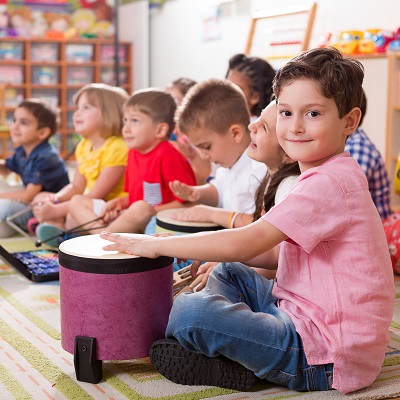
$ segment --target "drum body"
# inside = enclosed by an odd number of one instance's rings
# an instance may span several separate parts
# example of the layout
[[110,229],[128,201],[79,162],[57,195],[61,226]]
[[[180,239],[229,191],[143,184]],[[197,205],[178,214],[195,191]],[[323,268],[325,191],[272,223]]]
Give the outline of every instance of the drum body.
[[73,354],[75,338],[79,336],[96,338],[96,360],[123,360],[147,357],[151,344],[156,340],[164,338],[165,330],[172,305],[172,258],[166,257],[151,259],[104,251],[101,247],[110,243],[97,235],[89,235],[68,240],[61,243],[59,250],[60,276],[61,343],[65,350]]

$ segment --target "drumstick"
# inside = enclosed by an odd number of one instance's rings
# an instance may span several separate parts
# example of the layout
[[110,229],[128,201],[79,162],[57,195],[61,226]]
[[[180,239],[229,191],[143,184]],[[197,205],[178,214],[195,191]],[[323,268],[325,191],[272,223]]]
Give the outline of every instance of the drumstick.
[[174,295],[173,299],[174,299],[180,294],[184,292],[194,292],[195,287],[200,284],[204,275],[205,274],[199,274],[189,285],[185,286]]

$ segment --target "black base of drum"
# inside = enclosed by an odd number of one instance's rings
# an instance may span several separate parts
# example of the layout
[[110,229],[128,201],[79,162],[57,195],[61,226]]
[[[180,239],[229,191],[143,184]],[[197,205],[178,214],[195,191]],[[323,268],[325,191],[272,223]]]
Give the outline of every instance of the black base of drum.
[[96,339],[94,338],[82,336],[75,336],[74,357],[74,362],[77,381],[92,383],[97,383],[101,381],[103,377],[102,366],[102,361],[96,359]]

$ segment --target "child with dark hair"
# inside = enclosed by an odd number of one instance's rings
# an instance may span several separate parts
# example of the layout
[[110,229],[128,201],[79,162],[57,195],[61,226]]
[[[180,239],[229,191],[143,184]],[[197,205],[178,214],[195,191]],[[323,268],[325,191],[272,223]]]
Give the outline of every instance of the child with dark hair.
[[15,219],[15,223],[25,230],[27,229],[27,222],[34,215],[29,211],[29,205],[39,192],[56,192],[69,183],[68,173],[64,162],[60,157],[54,146],[49,143],[49,138],[56,133],[58,125],[58,113],[39,99],[26,99],[15,108],[13,121],[10,126],[10,134],[12,142],[16,146],[14,154],[5,160],[0,160],[0,173],[4,175],[14,172],[20,176],[24,186],[15,190],[0,190],[0,237],[6,237],[12,235],[16,232],[5,224],[5,218],[27,209],[26,213]]
[[[371,385],[380,372],[390,337],[389,328],[393,315],[395,294],[392,269],[381,219],[371,198],[366,177],[359,165],[344,150],[346,138],[357,128],[361,115],[363,68],[359,62],[344,56],[334,48],[319,48],[301,53],[283,66],[275,76],[274,89],[278,109],[277,134],[280,143],[287,155],[299,163],[301,174],[288,195],[258,220],[241,228],[181,236],[159,237],[140,235],[125,236],[104,232],[100,237],[114,242],[102,248],[107,251],[118,251],[145,257],[171,256],[201,260],[223,261],[210,274],[205,290],[177,295],[173,304],[164,340],[156,341],[150,348],[150,360],[159,372],[174,382],[191,385],[214,385],[242,391],[251,388],[259,378],[300,391],[337,390],[345,394]],[[276,280],[268,280],[239,262],[267,269],[278,264]]]
[[[174,128],[175,101],[171,95],[162,90],[154,88],[150,88],[136,91],[126,102],[123,108],[124,114],[122,134],[129,149],[128,156],[128,162],[125,175],[125,191],[127,195],[107,202],[97,199],[92,199],[81,196],[76,196],[72,199],[69,211],[73,219],[80,225],[99,216],[103,218],[104,223],[109,223],[108,230],[115,232],[144,232],[146,226],[157,212],[169,208],[181,207],[183,201],[175,196],[169,187],[169,183],[177,179],[189,185],[195,184],[195,178],[189,163],[181,153],[171,144],[169,140]],[[100,233],[98,221],[88,225],[91,233]]]
[[263,109],[268,105],[271,100],[272,94],[272,82],[275,75],[275,71],[271,65],[266,61],[257,57],[249,57],[243,54],[236,54],[230,58],[228,70],[226,74],[226,78],[239,86],[242,90],[246,98],[252,120],[258,117]]

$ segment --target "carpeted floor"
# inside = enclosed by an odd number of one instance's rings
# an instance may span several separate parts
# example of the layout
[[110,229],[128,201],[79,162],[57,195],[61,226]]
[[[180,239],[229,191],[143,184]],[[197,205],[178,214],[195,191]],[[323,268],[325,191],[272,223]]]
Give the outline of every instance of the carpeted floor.
[[[148,358],[115,362],[107,361],[103,362],[104,379],[98,384],[83,383],[76,380],[73,362],[73,356],[62,349],[60,341],[59,288],[58,282],[46,283],[33,283],[0,261],[0,400],[23,399],[43,400],[56,399],[81,400],[85,399],[114,400],[132,399],[159,400],[176,399],[183,400],[212,398],[216,397],[220,400],[259,399],[287,399],[294,398],[304,400],[337,399],[386,399],[400,396],[400,278],[396,279],[397,292],[396,299],[396,307],[391,328],[392,339],[387,350],[387,354],[382,370],[375,383],[369,388],[344,396],[335,391],[327,392],[301,393],[292,391],[283,387],[262,383],[251,392],[241,393],[218,388],[194,386],[185,386],[174,384],[158,374],[149,362]],[[1,240],[2,245],[9,251],[33,250],[35,245],[25,239]]]

